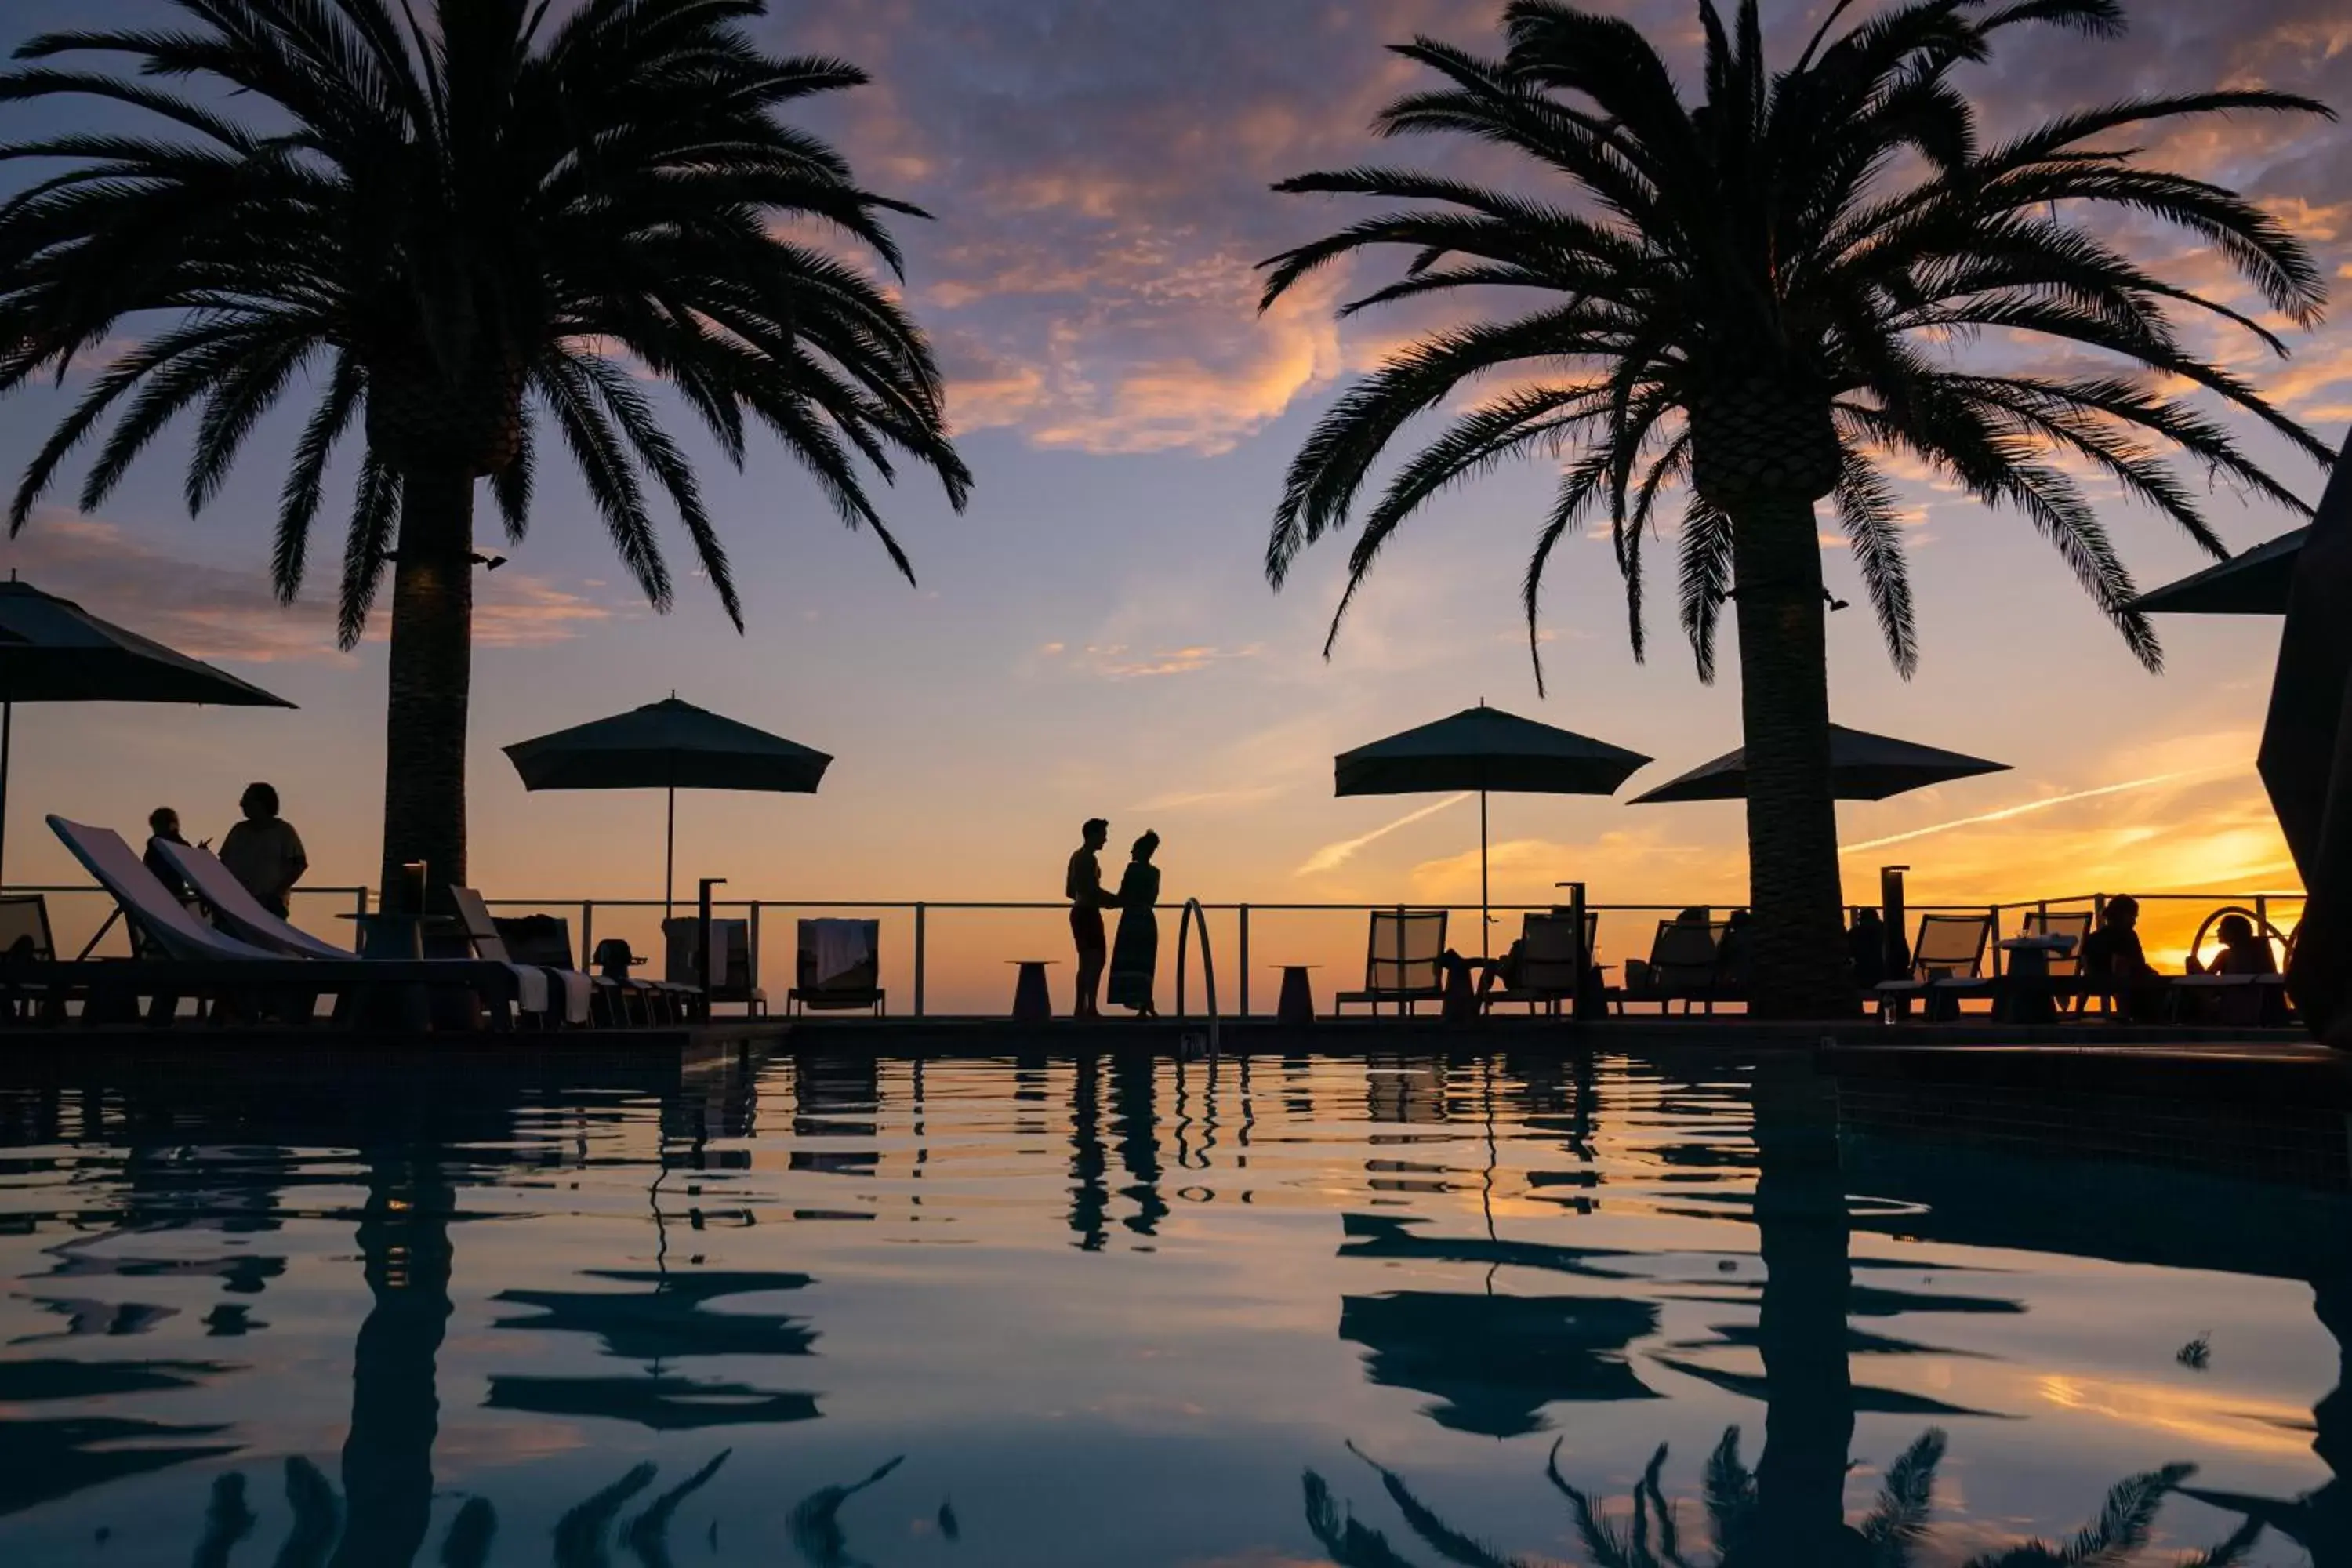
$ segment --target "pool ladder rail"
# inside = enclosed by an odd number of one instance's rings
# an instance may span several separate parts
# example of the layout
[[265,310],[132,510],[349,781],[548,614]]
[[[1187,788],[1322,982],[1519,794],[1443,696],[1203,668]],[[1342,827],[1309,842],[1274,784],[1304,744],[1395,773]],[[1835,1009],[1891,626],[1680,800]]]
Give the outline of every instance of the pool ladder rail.
[[1220,1022],[1211,938],[1203,907],[1197,898],[1188,898],[1183,904],[1180,916],[1175,985],[1176,1016],[1180,1023],[1187,1020],[1187,963],[1190,936],[1196,921],[1199,929],[1202,973],[1207,1010],[1207,1052],[1213,1058],[1220,1053]]

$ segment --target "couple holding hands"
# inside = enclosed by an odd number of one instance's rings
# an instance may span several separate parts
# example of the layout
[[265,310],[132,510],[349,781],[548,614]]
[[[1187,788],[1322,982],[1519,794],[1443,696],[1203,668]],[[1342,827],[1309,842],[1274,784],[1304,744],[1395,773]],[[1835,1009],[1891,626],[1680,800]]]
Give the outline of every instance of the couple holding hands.
[[[1160,841],[1157,833],[1147,831],[1132,845],[1131,857],[1116,893],[1105,891],[1098,856],[1108,838],[1109,824],[1097,817],[1083,824],[1081,847],[1068,858],[1065,891],[1071,904],[1069,920],[1077,959],[1074,1017],[1100,1017],[1097,997],[1107,962],[1109,969],[1108,1001],[1131,1008],[1139,1018],[1157,1017],[1153,996],[1158,946],[1157,909],[1161,874],[1152,860]],[[1103,910],[1121,911],[1115,945],[1107,942]]]

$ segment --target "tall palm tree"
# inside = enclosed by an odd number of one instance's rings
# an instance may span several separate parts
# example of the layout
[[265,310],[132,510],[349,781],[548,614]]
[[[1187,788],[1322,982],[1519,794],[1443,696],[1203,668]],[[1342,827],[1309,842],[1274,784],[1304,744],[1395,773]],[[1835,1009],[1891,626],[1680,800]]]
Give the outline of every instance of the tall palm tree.
[[[1341,397],[1300,446],[1275,513],[1265,567],[1278,588],[1302,548],[1362,514],[1340,616],[1396,528],[1440,491],[1514,455],[1557,456],[1565,465],[1522,584],[1532,645],[1546,568],[1561,537],[1599,514],[1612,527],[1637,656],[1643,650],[1643,542],[1678,494],[1681,619],[1704,679],[1712,679],[1719,609],[1734,599],[1741,671],[1758,1012],[1832,1016],[1853,1007],[1840,919],[1816,502],[1831,498],[1897,669],[1909,676],[1918,655],[1887,456],[1921,461],[1986,503],[2022,511],[2151,670],[2160,651],[2078,474],[2092,472],[2222,554],[2195,495],[2165,459],[2176,450],[2255,494],[2307,511],[2216,419],[2158,384],[2173,377],[2251,415],[2323,464],[2333,454],[2252,389],[2184,342],[2176,316],[2198,311],[2282,354],[2285,345],[2258,321],[2144,268],[2087,222],[2116,210],[2179,226],[2211,247],[2286,321],[2315,323],[2324,284],[2307,252],[2282,226],[2229,190],[2157,167],[2113,137],[2195,114],[2328,111],[2315,101],[2257,89],[2132,99],[1989,142],[1957,76],[2013,29],[2041,24],[2110,37],[2124,27],[2119,0],[1906,0],[1856,22],[1839,0],[1791,66],[1768,66],[1755,0],[1727,23],[1713,0],[1698,0],[1706,46],[1701,97],[1687,102],[1657,49],[1632,25],[1555,0],[1514,0],[1503,9],[1504,58],[1490,60],[1425,37],[1396,50],[1443,79],[1389,105],[1375,132],[1474,140],[1524,154],[1535,184],[1507,191],[1401,167],[1358,167],[1302,175],[1275,188],[1413,202],[1271,258],[1265,303],[1359,250],[1402,247],[1406,275],[1342,306],[1342,312],[1496,287],[1537,294],[1532,309],[1433,333],[1399,351]],[[1370,471],[1406,422],[1495,372],[1533,380],[1463,412],[1359,509]],[[2002,369],[1962,351],[1986,336],[2037,339],[2054,357],[2037,368]],[[2082,350],[2112,359],[2112,367],[2064,363]]]
[[[9,517],[19,530],[70,452],[107,426],[79,499],[93,510],[177,413],[199,410],[185,483],[191,511],[205,508],[266,412],[299,394],[312,404],[283,486],[271,572],[281,600],[301,589],[330,458],[356,424],[364,434],[341,576],[341,639],[357,642],[393,564],[383,854],[388,890],[402,863],[425,861],[435,888],[465,878],[465,767],[476,481],[486,478],[510,540],[530,522],[538,426],[552,423],[635,582],[657,609],[673,595],[647,492],[666,493],[729,617],[743,625],[737,588],[688,456],[665,427],[639,372],[667,383],[739,466],[755,419],[807,468],[844,521],[872,529],[902,573],[909,565],[869,499],[859,458],[887,481],[897,454],[934,470],[960,509],[971,479],[947,435],[940,373],[921,332],[884,288],[808,231],[825,231],[900,266],[882,215],[919,210],[864,190],[834,148],[777,118],[784,106],[867,79],[841,60],[770,56],[745,31],[767,0],[587,0],[555,20],[548,0],[436,0],[423,22],[407,0],[174,0],[180,28],[44,34],[17,48],[25,67],[0,76],[0,100],[109,100],[156,116],[163,134],[66,132],[0,146],[0,158],[68,160],[0,206],[0,392],[89,358],[126,317],[157,312],[145,338],[105,364],[28,467]],[[60,64],[87,55],[123,60],[121,72]],[[224,91],[264,111],[233,116],[216,102]]]

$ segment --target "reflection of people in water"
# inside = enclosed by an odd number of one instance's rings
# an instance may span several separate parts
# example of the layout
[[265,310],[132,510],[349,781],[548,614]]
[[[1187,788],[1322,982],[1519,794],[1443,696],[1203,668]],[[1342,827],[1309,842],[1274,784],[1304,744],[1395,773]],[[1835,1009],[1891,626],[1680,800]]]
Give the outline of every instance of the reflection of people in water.
[[1139,1018],[1157,1017],[1153,996],[1158,945],[1156,906],[1160,889],[1160,870],[1151,861],[1160,840],[1156,833],[1148,831],[1135,842],[1115,900],[1120,911],[1116,941],[1110,954],[1108,998],[1113,1005],[1132,1008]]

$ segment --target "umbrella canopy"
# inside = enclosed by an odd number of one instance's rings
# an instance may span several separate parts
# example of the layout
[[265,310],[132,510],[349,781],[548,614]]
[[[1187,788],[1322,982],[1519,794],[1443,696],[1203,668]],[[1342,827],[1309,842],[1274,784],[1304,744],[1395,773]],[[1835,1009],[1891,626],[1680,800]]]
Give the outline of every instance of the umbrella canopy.
[[89,614],[78,605],[13,579],[0,584],[0,849],[5,849],[5,810],[14,705],[22,702],[122,701],[291,708],[296,705],[246,681]]
[[1476,790],[1480,797],[1482,912],[1481,952],[1487,952],[1487,795],[1490,792],[1590,795],[1612,795],[1629,775],[1653,760],[1646,756],[1481,704],[1335,757],[1335,795],[1341,796]]
[[1609,795],[1652,758],[1580,735],[1481,705],[1339,755],[1335,760],[1336,794],[1340,796],[1456,791]]
[[0,582],[0,702],[128,701],[292,708],[296,705],[236,677],[92,616],[73,602],[41,592],[27,583]]
[[[1838,799],[1876,801],[1939,783],[2005,771],[2010,765],[1832,724],[1830,729],[1833,795]],[[1656,804],[1745,798],[1747,786],[1743,749],[1730,752],[1637,797],[1631,804]]]
[[2138,597],[2133,606],[2145,613],[2285,616],[2294,570],[2311,530],[2306,526]]
[[670,699],[503,748],[529,791],[663,788],[668,793],[668,847],[666,858],[665,902],[668,904],[674,886],[675,794],[678,787],[779,793],[815,793],[832,756],[680,700],[674,694]]

